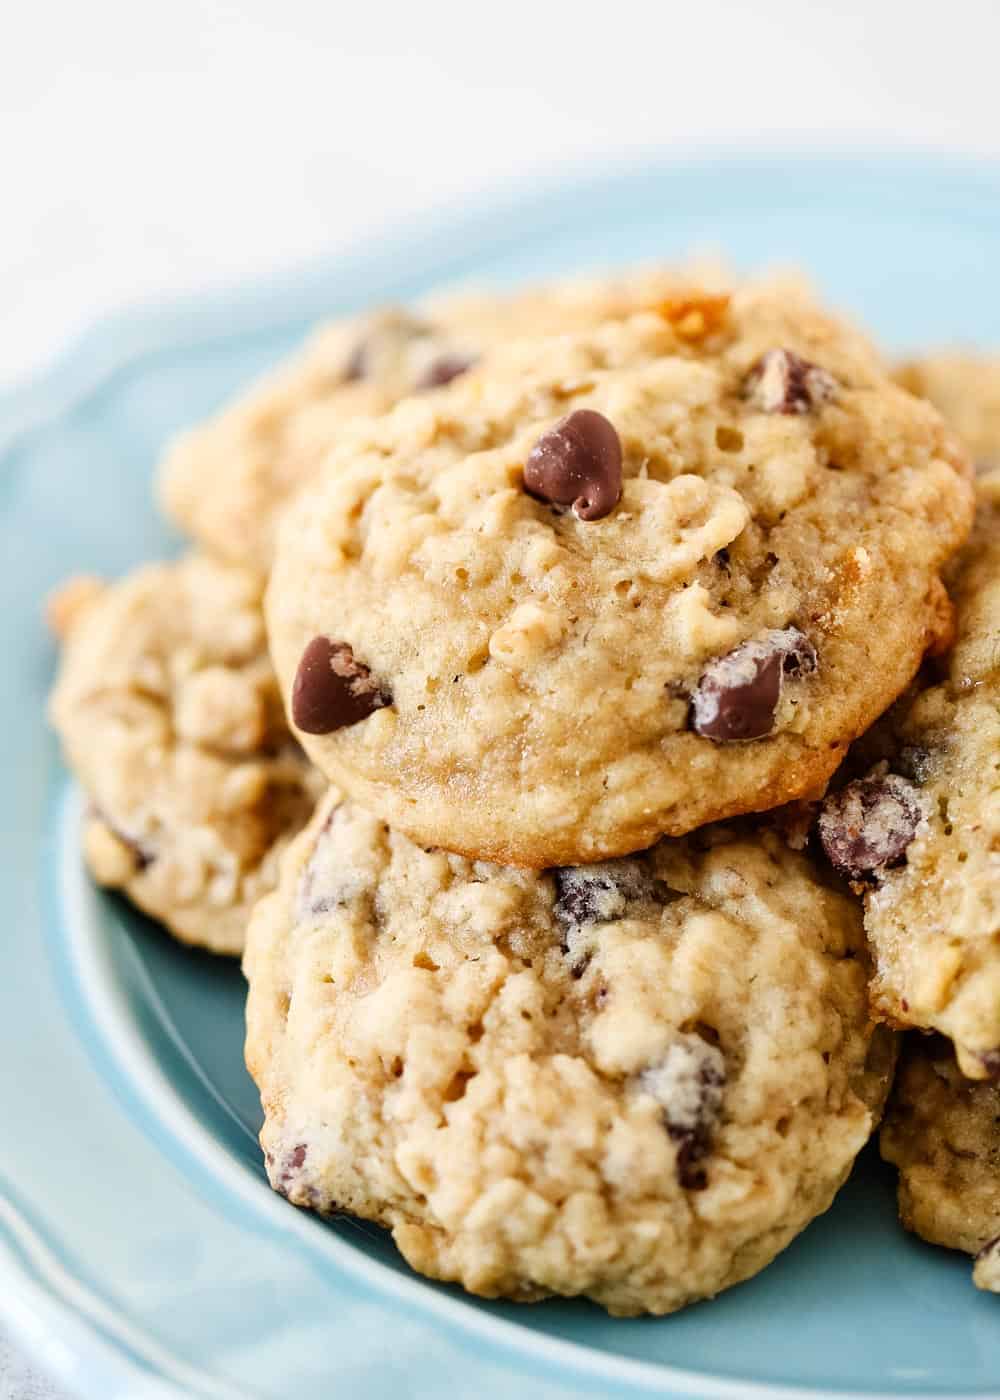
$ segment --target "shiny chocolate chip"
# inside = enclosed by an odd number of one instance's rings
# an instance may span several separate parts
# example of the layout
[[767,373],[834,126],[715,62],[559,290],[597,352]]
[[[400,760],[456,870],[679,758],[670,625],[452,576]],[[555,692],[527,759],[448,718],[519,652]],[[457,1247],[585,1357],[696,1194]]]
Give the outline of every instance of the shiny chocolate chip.
[[726,1081],[726,1062],[722,1050],[696,1033],[682,1031],[668,1048],[662,1060],[642,1072],[639,1086],[662,1104],[664,1128],[677,1147],[676,1170],[679,1183],[687,1190],[701,1190],[707,1186],[707,1172],[702,1164],[711,1151],[714,1134],[721,1112]]
[[706,665],[691,700],[690,724],[696,734],[722,742],[747,741],[764,737],[772,732],[785,678],[803,676],[817,670],[817,657],[813,645],[797,627],[769,631],[761,638],[748,641]]
[[898,775],[884,771],[882,765],[870,775],[853,782],[824,800],[818,824],[819,838],[828,858],[836,868],[851,879],[875,876],[901,863],[922,819],[922,812],[918,789],[912,782]]
[[302,655],[294,681],[291,700],[293,722],[298,729],[309,734],[327,734],[362,721],[376,711],[393,703],[391,695],[372,675],[368,667],[356,660],[350,645],[319,636],[309,643]]
[[581,408],[559,422],[536,442],[524,467],[524,486],[526,491],[537,498],[556,505],[571,506],[580,520],[591,521],[607,516],[618,502],[622,488],[622,447],[617,431],[608,419],[596,411]]
[[445,386],[469,370],[474,362],[473,358],[452,353],[440,355],[430,363],[418,381],[417,388],[422,391]]
[[746,381],[746,394],[751,403],[763,412],[789,414],[805,414],[833,397],[837,387],[835,379],[825,370],[785,348],[776,348],[766,352],[751,369]]

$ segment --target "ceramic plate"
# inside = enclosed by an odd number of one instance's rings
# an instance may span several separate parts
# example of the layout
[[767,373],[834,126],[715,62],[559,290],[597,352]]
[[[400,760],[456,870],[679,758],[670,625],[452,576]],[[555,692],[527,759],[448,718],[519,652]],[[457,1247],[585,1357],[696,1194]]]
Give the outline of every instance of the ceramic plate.
[[0,537],[3,787],[0,889],[7,910],[0,1006],[0,1311],[67,1386],[88,1397],[311,1397],[569,1396],[996,1395],[1000,1390],[1000,1301],[972,1289],[968,1261],[908,1239],[895,1224],[892,1178],[870,1149],[833,1208],[758,1279],[670,1319],[614,1321],[587,1303],[485,1304],[413,1276],[380,1230],[346,1222],[325,1224],[293,1209],[267,1189],[256,1142],[260,1105],[242,1064],[242,984],[237,966],[182,949],[117,899],[94,892],[80,870],[77,805],[42,714],[55,656],[39,614],[43,593],[72,570],[114,573],[179,546],[154,513],[149,484],[166,436],[209,411],[292,346],[316,318],[466,280],[499,284],[707,247],[723,248],[742,267],[785,258],[811,267],[826,293],[867,320],[892,349],[958,339],[1000,345],[1000,175],[978,166],[895,159],[739,160],[628,171],[470,211],[454,209],[354,256],[290,279],[117,318],[99,327],[31,391],[0,401]]

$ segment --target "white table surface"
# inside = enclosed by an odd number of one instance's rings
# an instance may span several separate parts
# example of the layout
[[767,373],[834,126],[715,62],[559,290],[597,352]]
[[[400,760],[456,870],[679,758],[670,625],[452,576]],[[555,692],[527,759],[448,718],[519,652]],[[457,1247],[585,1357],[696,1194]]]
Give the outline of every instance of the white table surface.
[[[110,308],[251,277],[330,253],[455,194],[640,154],[742,149],[858,149],[910,147],[1000,156],[1000,110],[995,97],[1000,8],[993,0],[953,0],[945,7],[895,0],[690,0],[618,0],[612,5],[516,0],[485,6],[455,0],[338,4],[325,0],[34,0],[5,12],[0,45],[0,391],[31,376],[86,326]],[[54,1400],[56,1393],[0,1333],[0,1400]]]

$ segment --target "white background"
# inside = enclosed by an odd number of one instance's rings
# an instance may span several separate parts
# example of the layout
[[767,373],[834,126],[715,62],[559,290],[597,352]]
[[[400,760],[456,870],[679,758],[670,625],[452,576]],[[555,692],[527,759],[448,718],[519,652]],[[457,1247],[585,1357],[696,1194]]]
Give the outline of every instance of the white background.
[[[8,0],[0,6],[0,389],[29,376],[107,308],[261,275],[399,225],[406,212],[453,194],[649,152],[761,149],[933,148],[1000,156],[1000,103],[997,98],[1000,5],[994,0],[707,0],[594,3],[348,0]],[[50,1394],[30,1380],[0,1342],[0,1400]]]
[[7,0],[0,29],[0,386],[27,375],[107,307],[249,276],[333,250],[445,195],[645,151],[903,145],[1000,154],[1000,104],[995,97],[1000,10],[995,0],[710,0],[547,3],[543,0],[417,0],[88,0]]

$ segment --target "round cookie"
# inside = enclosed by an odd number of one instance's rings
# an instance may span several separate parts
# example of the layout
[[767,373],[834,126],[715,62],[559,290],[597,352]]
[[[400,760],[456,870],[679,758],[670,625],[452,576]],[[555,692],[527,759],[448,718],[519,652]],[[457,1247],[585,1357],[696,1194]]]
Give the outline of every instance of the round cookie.
[[578,333],[506,346],[448,387],[344,433],[325,473],[287,514],[268,596],[269,635],[282,687],[307,750],[332,781],[414,839],[485,858],[537,867],[607,858],[736,813],[763,809],[821,790],[848,746],[907,685],[927,647],[947,630],[950,610],[937,572],[967,533],[972,506],[965,464],[933,409],[889,383],[863,339],[820,312],[801,291],[769,286],[665,300],[658,310]]
[[[380,414],[406,395],[434,390],[464,371],[484,351],[515,336],[587,326],[661,299],[679,282],[679,272],[653,266],[599,279],[574,281],[507,295],[465,295],[439,298],[414,311],[391,307],[325,324],[314,333],[301,350],[211,420],[181,435],[168,449],[160,470],[160,497],[165,510],[208,551],[234,563],[266,572],[271,563],[277,521],[290,496],[311,476],[345,422],[360,414]],[[697,270],[706,286],[721,281],[722,273],[705,265]]]
[[937,1030],[953,1040],[962,1073],[976,1079],[1000,1074],[1000,720],[1000,471],[978,477],[980,503],[973,535],[948,578],[955,605],[956,641],[947,659],[860,744],[864,756],[877,761],[871,771],[827,798],[819,821],[820,836],[832,861],[865,895],[865,922],[876,965],[871,994],[878,1014],[898,1025]]
[[66,643],[49,709],[68,762],[91,801],[82,836],[85,858],[98,883],[120,889],[184,941],[234,955],[242,950],[249,909],[258,896],[275,886],[280,852],[307,820],[323,784],[288,731],[265,643],[259,581],[252,575],[194,555],[177,562],[145,566],[119,583],[101,588],[92,580],[74,581],[54,599],[49,616]]
[[424,850],[332,791],[283,861],[280,886],[253,913],[244,964],[249,983],[247,1063],[261,1090],[266,1119],[261,1136],[271,1184],[293,1202],[326,1213],[346,1212],[384,1223],[414,1269],[489,1297],[589,1296],[616,1314],[666,1313],[754,1275],[828,1204],[872,1129],[889,1083],[894,1037],[871,1028],[866,1005],[866,962],[859,907],[771,834],[708,830],[629,859],[538,874]]
[[907,1043],[880,1136],[882,1157],[899,1168],[899,1209],[903,1225],[929,1242],[977,1255],[973,1278],[981,1289],[1000,1291],[1000,1085],[969,1080],[961,1074],[948,1044],[943,1038],[913,1036]]
[[897,366],[895,373],[896,380],[911,392],[932,402],[960,436],[980,469],[1000,468],[1000,359],[971,352],[956,351],[933,354]]

